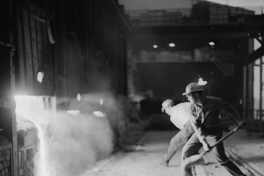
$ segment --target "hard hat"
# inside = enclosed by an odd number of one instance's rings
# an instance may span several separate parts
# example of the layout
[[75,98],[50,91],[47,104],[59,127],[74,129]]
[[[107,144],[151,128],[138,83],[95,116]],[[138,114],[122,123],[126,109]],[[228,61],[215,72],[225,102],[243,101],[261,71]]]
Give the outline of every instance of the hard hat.
[[173,105],[174,104],[173,100],[169,99],[167,99],[163,101],[161,111],[164,112],[164,110],[168,107]]
[[197,84],[199,83],[193,82],[191,83],[189,83],[186,87],[185,92],[181,95],[186,95],[190,93],[199,91],[203,91],[203,89],[202,85]]

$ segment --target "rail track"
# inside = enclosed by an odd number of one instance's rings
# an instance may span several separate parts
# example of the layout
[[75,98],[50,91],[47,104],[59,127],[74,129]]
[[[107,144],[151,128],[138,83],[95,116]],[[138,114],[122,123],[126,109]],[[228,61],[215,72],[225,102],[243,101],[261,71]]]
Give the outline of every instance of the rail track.
[[239,166],[243,168],[247,173],[245,173],[249,176],[264,176],[264,174],[260,173],[257,169],[250,165],[249,163],[239,156],[234,152],[233,151],[230,147],[226,146],[225,147],[226,151],[229,155],[232,160]]
[[[203,159],[197,164],[193,166],[192,167],[192,172],[193,176],[220,176],[218,175],[225,176],[232,176],[227,170],[214,160],[212,160],[212,156],[209,154],[210,155],[205,155]],[[225,146],[225,150],[227,155],[241,170],[247,176],[264,176],[264,173],[262,173],[256,168],[250,164],[242,158],[235,153],[231,147],[227,146]]]
[[[203,159],[203,163],[199,165],[199,164],[192,167],[192,170],[193,176],[220,176],[218,175],[225,176],[231,176],[231,175],[227,170],[220,166],[220,164],[211,161],[210,157],[206,156],[208,157],[204,156],[207,157]],[[260,173],[257,169],[252,166],[247,162],[235,153],[230,147],[226,146],[225,145],[225,150],[230,159],[236,164],[238,165],[238,166],[241,170],[244,173],[248,176],[264,176],[264,174]]]

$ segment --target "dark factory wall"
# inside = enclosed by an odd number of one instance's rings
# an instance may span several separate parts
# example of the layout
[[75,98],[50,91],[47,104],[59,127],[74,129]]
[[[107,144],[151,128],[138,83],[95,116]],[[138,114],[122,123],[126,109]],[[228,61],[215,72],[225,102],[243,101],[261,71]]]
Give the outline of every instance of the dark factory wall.
[[12,116],[10,107],[7,108],[4,104],[6,103],[4,102],[11,102],[12,100],[12,93],[13,93],[11,85],[10,58],[10,48],[6,47],[0,45],[0,55],[1,59],[0,70],[0,80],[1,84],[0,89],[0,127],[1,131],[0,136],[4,134],[8,139],[8,140],[12,141]]
[[[58,89],[72,97],[76,96],[79,93],[84,93],[100,91],[112,91],[119,94],[126,94],[126,51],[126,36],[128,31],[120,18],[120,17],[113,5],[114,1],[105,2],[105,1],[61,1],[61,3],[56,4],[58,7],[57,15],[54,19],[66,27],[64,28],[60,27],[56,28],[56,34],[65,42],[61,45],[55,45],[56,51],[55,56],[58,60],[57,69],[63,86],[59,85]],[[61,92],[57,92],[59,96],[65,96]],[[63,64],[59,64],[61,60]],[[63,13],[67,14],[64,17]]]
[[[16,12],[17,38],[17,68],[16,72],[17,80],[17,91],[22,94],[35,95],[53,95],[54,89],[54,59],[52,51],[52,44],[49,42],[48,37],[47,28],[45,18],[45,11],[39,7],[31,3],[26,3],[27,1],[21,1],[16,4],[14,11]],[[37,76],[40,71],[45,73],[44,79],[41,83],[37,81]]]
[[[17,9],[15,9],[17,20],[17,44],[18,48],[17,59],[17,91],[23,93],[31,95],[55,95],[58,97],[75,97],[79,93],[84,93],[109,90],[119,94],[126,94],[126,38],[130,31],[128,24],[122,8],[115,0],[111,0],[106,2],[102,0],[94,1],[75,1],[58,0],[54,1],[46,1],[45,5],[42,1],[15,1]],[[37,80],[37,75],[40,71],[44,72],[44,78],[40,84]]]
[[1,23],[0,32],[1,30],[0,35],[0,40],[3,42],[9,43],[10,38],[9,31],[9,27],[11,23],[10,18],[10,14],[9,16],[8,10],[11,4],[6,0],[2,0],[4,1],[1,1],[0,12],[0,21]]
[[0,173],[4,174],[13,175],[17,175],[17,151],[18,147],[17,145],[16,122],[14,108],[15,110],[14,94],[15,72],[14,62],[15,62],[14,54],[16,49],[14,45],[14,31],[15,33],[14,25],[15,23],[14,18],[14,14],[12,13],[13,5],[11,0],[2,0],[0,7],[0,83],[1,81],[0,88],[0,153],[5,153],[8,155],[1,155],[6,157],[1,161],[6,164],[0,168]]
[[185,90],[186,85],[191,82],[197,82],[199,78],[202,78],[208,82],[208,84],[205,88],[205,94],[213,96],[218,96],[226,101],[238,106],[239,100],[239,95],[241,95],[241,88],[238,88],[238,84],[242,86],[242,82],[238,83],[238,80],[243,80],[236,77],[240,74],[243,74],[238,71],[236,76],[226,76],[212,63],[199,63],[172,63],[146,64],[142,63],[137,65],[139,73],[139,90],[143,92],[149,90],[153,90],[154,96],[160,98],[173,98],[180,101],[187,101],[185,97],[181,95]]

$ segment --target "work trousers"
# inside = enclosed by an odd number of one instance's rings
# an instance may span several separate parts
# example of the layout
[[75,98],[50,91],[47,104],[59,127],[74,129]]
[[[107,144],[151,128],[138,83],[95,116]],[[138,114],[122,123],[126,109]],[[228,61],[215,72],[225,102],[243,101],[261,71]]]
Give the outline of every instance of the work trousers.
[[[185,161],[186,158],[196,155],[198,155],[199,150],[201,149],[202,145],[197,137],[195,133],[190,137],[190,138],[183,148],[182,151],[182,159],[181,168],[183,176],[192,176],[191,169],[191,165],[192,165],[199,160],[192,160],[192,162],[187,165]],[[233,162],[229,160],[225,153],[223,142],[220,143],[220,144],[213,148],[210,152],[215,159],[231,173],[231,175],[238,176],[244,176],[244,175],[241,171]],[[209,146],[211,146],[215,144],[222,136],[222,132],[218,131],[220,132],[216,135],[210,135],[206,136],[205,140]]]
[[164,157],[163,160],[168,163],[173,156],[181,146],[183,146],[188,140],[194,132],[194,131],[190,123],[191,122],[187,122],[182,130],[179,131],[170,141],[170,143],[167,152]]

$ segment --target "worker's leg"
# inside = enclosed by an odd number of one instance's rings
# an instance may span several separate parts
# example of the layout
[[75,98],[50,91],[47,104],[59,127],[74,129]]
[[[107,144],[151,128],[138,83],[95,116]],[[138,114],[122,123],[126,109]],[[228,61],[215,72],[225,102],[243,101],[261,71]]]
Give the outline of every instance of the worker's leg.
[[[233,162],[229,160],[225,153],[225,151],[223,143],[220,143],[220,144],[213,148],[210,153],[212,154],[217,161],[229,171],[232,175],[237,176],[244,176],[244,175],[241,171]],[[212,136],[205,139],[210,146],[216,143],[222,136],[223,135],[217,135],[219,136],[212,137]]]
[[185,176],[190,176],[192,175],[191,170],[191,164],[192,164],[198,161],[199,160],[195,160],[191,161],[187,159],[192,156],[197,155],[199,151],[202,146],[202,145],[197,137],[195,133],[193,133],[193,135],[191,137],[184,146],[182,150],[182,158],[181,167],[182,175]]
[[194,132],[194,131],[190,123],[191,122],[187,122],[187,123],[182,130],[177,133],[170,141],[170,143],[167,152],[164,156],[163,160],[161,161],[165,164],[163,165],[168,165],[168,164],[170,160],[180,147],[186,143],[190,137]]

